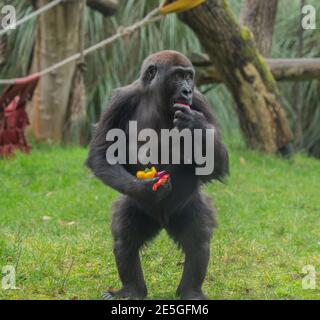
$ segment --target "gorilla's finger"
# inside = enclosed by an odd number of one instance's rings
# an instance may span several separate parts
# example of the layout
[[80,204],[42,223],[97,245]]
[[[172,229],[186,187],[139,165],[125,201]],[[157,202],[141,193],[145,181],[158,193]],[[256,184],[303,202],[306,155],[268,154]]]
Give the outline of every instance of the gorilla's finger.
[[140,180],[139,178],[139,182],[140,181],[144,184],[152,184],[158,181],[159,179],[159,177],[154,177],[156,178],[146,179]]
[[102,295],[101,294],[103,300],[113,300],[115,299],[113,294],[109,291],[105,291],[107,292],[103,292]]
[[184,113],[191,113],[192,111],[190,107],[191,106],[184,105],[186,106],[182,106],[178,104],[176,104],[173,106],[174,110],[178,111],[182,111]]
[[186,120],[191,118],[192,117],[188,114],[186,114],[180,111],[176,111],[174,115],[174,118],[181,119],[186,119]]
[[168,180],[164,185],[160,186],[162,188],[166,190],[167,190],[171,191],[172,189],[172,185],[170,180]]
[[175,111],[174,117],[175,115],[175,117],[178,116],[185,114],[182,112],[182,111],[179,110]]
[[175,126],[176,127],[179,129],[182,129],[186,127],[186,121],[183,121],[179,119],[174,119],[173,123]]
[[172,189],[172,185],[171,182],[170,177],[169,177],[166,183],[160,186],[156,192],[157,192],[157,197],[158,201],[159,201],[163,200],[166,196],[168,196]]
[[180,131],[184,129],[190,128],[189,122],[181,121],[177,121],[179,122],[174,123],[176,130],[177,128],[179,132]]

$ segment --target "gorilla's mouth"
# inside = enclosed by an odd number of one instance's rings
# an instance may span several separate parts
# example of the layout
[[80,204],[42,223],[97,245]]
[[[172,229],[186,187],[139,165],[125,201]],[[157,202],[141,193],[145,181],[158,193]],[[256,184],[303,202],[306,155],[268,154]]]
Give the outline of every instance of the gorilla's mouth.
[[173,106],[180,106],[185,107],[190,106],[190,105],[189,101],[183,100],[176,100],[175,102],[174,100]]

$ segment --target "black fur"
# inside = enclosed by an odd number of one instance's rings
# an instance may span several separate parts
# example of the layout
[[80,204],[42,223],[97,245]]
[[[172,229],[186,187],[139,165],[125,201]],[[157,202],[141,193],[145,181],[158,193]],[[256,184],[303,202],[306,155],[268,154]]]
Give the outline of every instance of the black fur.
[[[228,174],[228,153],[221,140],[220,133],[207,101],[194,87],[192,76],[188,72],[194,70],[190,61],[178,52],[170,51],[162,51],[147,58],[143,64],[140,79],[128,86],[118,89],[113,95],[106,111],[103,115],[94,134],[90,147],[87,165],[104,183],[123,194],[115,204],[112,225],[112,232],[114,239],[114,252],[119,273],[123,286],[119,291],[109,292],[106,296],[134,298],[144,298],[147,293],[139,258],[139,249],[148,241],[157,235],[163,227],[185,253],[185,261],[183,275],[176,293],[183,299],[202,299],[206,298],[201,289],[206,272],[209,256],[210,239],[215,222],[210,202],[201,192],[201,186],[213,179],[220,180]],[[105,158],[107,146],[106,135],[111,128],[119,128],[128,132],[128,120],[138,120],[138,131],[144,128],[151,128],[159,132],[164,128],[198,128],[202,129],[214,127],[215,131],[215,170],[210,176],[195,176],[194,165],[167,165],[157,164],[156,169],[170,171],[170,181],[156,192],[151,191],[152,181],[135,179],[135,172],[146,167],[141,165],[109,165]],[[173,109],[173,102],[183,98],[190,100],[190,108],[181,111]],[[181,75],[174,73],[176,67],[185,68],[186,73]]]

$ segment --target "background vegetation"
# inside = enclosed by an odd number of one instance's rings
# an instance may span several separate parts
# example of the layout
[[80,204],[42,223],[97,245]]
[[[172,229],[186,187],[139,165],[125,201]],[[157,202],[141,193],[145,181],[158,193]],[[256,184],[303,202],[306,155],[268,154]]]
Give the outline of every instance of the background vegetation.
[[[197,38],[189,28],[177,19],[176,15],[170,15],[159,23],[153,24],[139,31],[132,36],[116,42],[110,47],[97,51],[86,58],[87,70],[85,77],[86,85],[88,123],[94,123],[98,121],[101,111],[106,107],[111,91],[115,88],[129,83],[138,77],[141,63],[148,54],[163,49],[175,49],[187,54],[194,52],[202,52]],[[303,116],[302,122],[303,128],[303,135],[301,148],[315,156],[320,157],[320,107],[319,102],[320,88],[318,80],[301,82],[297,90],[295,82],[279,83],[284,103],[293,131],[297,123],[296,104],[296,97],[293,92],[300,90],[303,98],[300,102]],[[88,8],[86,16],[86,46],[91,45],[111,35],[121,26],[127,26],[140,19],[159,4],[159,0],[120,1],[120,7],[116,15],[110,18],[105,18],[99,13]],[[272,58],[283,58],[298,57],[298,52],[300,29],[300,0],[279,0],[276,23],[274,30],[272,54]],[[0,67],[0,77],[5,78],[26,75],[31,62],[31,54],[35,39],[35,33],[36,21],[31,21],[22,28],[18,28],[8,36],[7,50],[10,54],[5,64]],[[214,84],[199,88],[206,93],[213,107],[221,127],[226,134],[240,135],[237,117],[235,113],[232,98],[223,84]],[[303,57],[319,57],[320,51],[320,44],[318,31],[309,30],[304,32],[304,42]],[[18,18],[33,10],[29,1],[13,0],[12,4],[16,6],[18,14]],[[237,16],[240,12],[241,0],[230,0],[230,5]],[[312,4],[316,10],[320,22],[320,3],[316,0],[310,0],[307,4]],[[90,136],[90,126],[88,126],[88,139]],[[7,1],[0,0],[0,4]]]

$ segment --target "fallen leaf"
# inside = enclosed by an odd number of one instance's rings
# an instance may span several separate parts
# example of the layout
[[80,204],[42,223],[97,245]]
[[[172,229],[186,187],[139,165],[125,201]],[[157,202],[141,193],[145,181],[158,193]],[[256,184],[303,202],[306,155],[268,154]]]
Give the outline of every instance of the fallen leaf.
[[69,221],[59,220],[58,223],[62,226],[71,226],[76,224],[76,222],[74,221]]
[[240,157],[239,160],[240,164],[243,165],[247,162],[246,161],[243,157]]

